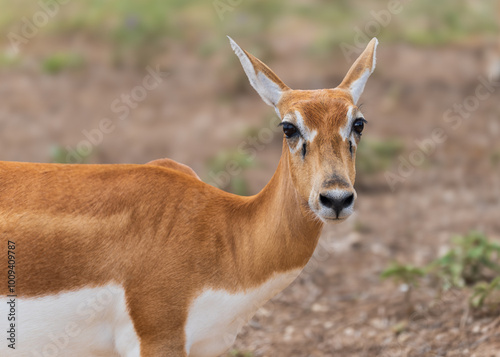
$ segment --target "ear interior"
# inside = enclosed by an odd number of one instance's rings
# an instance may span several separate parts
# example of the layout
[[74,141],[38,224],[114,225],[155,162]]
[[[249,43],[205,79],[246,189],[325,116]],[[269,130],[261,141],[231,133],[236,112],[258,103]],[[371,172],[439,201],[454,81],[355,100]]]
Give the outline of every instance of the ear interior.
[[355,62],[350,69],[342,82],[342,83],[337,87],[349,91],[355,104],[357,103],[363,91],[368,79],[375,69],[376,63],[376,51],[378,44],[378,39],[373,38],[362,53]]
[[228,36],[232,49],[238,57],[247,76],[252,86],[261,97],[266,104],[276,107],[281,97],[283,92],[291,89],[283,83],[279,78],[271,69],[258,59],[241,48]]

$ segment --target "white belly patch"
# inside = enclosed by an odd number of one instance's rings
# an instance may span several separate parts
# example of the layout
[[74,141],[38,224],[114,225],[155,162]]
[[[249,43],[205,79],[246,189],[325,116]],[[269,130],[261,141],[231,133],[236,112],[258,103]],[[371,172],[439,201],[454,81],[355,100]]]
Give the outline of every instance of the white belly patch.
[[87,288],[71,292],[37,298],[16,298],[16,349],[8,348],[6,341],[6,333],[8,329],[6,297],[1,297],[0,312],[0,333],[5,336],[0,339],[0,356],[25,357],[70,357],[83,356],[87,357],[108,356],[139,357],[140,353],[139,341],[126,307],[124,290],[119,285],[109,285],[104,287],[94,288]]
[[[117,285],[110,285],[102,287],[81,289],[77,291],[35,298],[16,298],[16,338],[15,349],[8,348],[6,338],[9,327],[7,298],[0,296],[0,334],[5,335],[0,340],[0,356],[23,357],[140,357],[140,343],[126,306],[124,289]],[[205,290],[192,302],[185,327],[186,339],[186,350],[189,357],[212,357],[219,356],[232,346],[239,331],[262,305],[289,285],[300,274],[300,269],[276,275],[257,288],[232,294],[223,290]]]
[[280,292],[298,276],[301,270],[297,269],[293,271],[276,275],[260,286],[243,292],[232,293],[222,290],[206,290],[199,295],[190,306],[187,323],[185,327],[186,339],[186,350],[189,357],[215,357],[221,355],[232,346],[238,333],[243,325],[247,323],[259,308],[271,298]]

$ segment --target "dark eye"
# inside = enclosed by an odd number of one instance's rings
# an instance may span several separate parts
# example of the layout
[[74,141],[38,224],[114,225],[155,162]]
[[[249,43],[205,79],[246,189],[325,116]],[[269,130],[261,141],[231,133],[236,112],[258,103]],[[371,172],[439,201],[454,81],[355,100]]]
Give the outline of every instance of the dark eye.
[[366,121],[364,119],[360,118],[361,119],[356,119],[353,125],[353,129],[357,134],[361,135],[363,131],[364,127]]
[[284,123],[282,124],[284,133],[287,138],[290,138],[298,134],[298,130],[297,129],[293,124],[284,122],[286,123]]

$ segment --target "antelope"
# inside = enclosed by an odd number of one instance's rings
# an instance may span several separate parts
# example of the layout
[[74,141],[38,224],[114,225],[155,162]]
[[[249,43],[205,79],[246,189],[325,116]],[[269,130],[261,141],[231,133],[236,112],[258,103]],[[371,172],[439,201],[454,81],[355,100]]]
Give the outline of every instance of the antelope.
[[339,86],[333,89],[309,90],[292,90],[261,61],[242,49],[229,37],[230,43],[253,87],[266,104],[274,107],[281,120],[283,135],[282,155],[277,169],[270,181],[256,196],[244,197],[230,194],[204,183],[189,167],[168,159],[159,160],[143,165],[74,165],[0,162],[0,221],[2,269],[6,269],[8,254],[15,256],[15,288],[7,284],[6,271],[0,284],[2,296],[14,295],[16,310],[14,346],[7,333],[11,327],[7,320],[12,300],[2,301],[0,309],[1,356],[35,356],[216,357],[231,347],[239,330],[263,304],[291,283],[312,256],[324,224],[344,222],[353,212],[356,149],[366,121],[356,104],[375,65],[377,39],[373,39],[352,66]]

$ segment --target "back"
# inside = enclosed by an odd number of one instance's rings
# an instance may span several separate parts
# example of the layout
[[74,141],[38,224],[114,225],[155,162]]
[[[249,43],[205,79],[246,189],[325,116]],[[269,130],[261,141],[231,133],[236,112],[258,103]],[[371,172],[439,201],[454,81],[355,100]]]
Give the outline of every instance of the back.
[[[188,175],[166,168],[143,165],[67,165],[0,162],[0,230],[1,234],[0,255],[6,256],[7,240],[14,241],[18,253],[16,271],[18,277],[17,289],[20,296],[30,296],[48,294],[68,289],[58,284],[71,282],[73,288],[90,285],[112,280],[121,280],[127,273],[131,255],[138,254],[149,246],[156,237],[167,235],[166,228],[183,200],[182,194],[194,189],[199,197],[200,191],[209,189],[207,185]],[[6,295],[6,286],[2,284],[1,293]],[[182,212],[187,219],[190,212]]]

